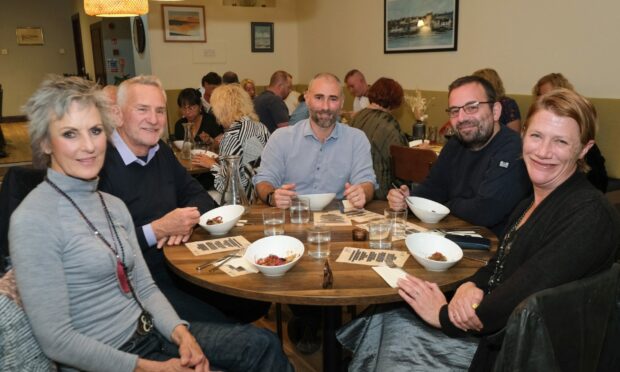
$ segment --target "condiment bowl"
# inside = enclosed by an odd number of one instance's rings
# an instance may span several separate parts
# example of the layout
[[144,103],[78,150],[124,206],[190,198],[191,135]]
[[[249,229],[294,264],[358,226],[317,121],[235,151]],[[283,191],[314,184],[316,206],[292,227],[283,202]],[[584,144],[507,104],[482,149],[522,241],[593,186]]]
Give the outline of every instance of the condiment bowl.
[[319,211],[326,207],[334,198],[337,195],[334,193],[323,193],[321,194],[313,194],[299,195],[300,198],[306,198],[310,200],[310,210],[315,211]]
[[[460,247],[455,243],[440,235],[432,233],[415,233],[407,236],[405,242],[408,249],[416,261],[422,265],[427,271],[445,271],[462,259],[463,253]],[[428,258],[432,255],[437,252],[441,253],[447,260],[443,261],[434,260]]]
[[[223,235],[228,233],[236,224],[245,211],[244,207],[240,205],[226,205],[211,210],[202,215],[199,221],[199,225],[212,235]],[[209,225],[207,224],[207,220],[212,219],[219,216],[222,217],[222,223]]]
[[[267,276],[276,277],[284,275],[287,271],[294,267],[303,255],[305,250],[304,245],[300,240],[286,235],[278,235],[262,238],[252,243],[247,249],[244,255],[245,259],[252,264],[261,272]],[[269,266],[257,264],[257,260],[267,258],[270,254],[283,258],[291,257],[291,260],[281,265],[275,266]]]
[[436,223],[438,222],[450,213],[450,209],[443,205],[429,199],[414,196],[406,197],[406,202],[409,207],[414,214],[423,222],[428,223]]

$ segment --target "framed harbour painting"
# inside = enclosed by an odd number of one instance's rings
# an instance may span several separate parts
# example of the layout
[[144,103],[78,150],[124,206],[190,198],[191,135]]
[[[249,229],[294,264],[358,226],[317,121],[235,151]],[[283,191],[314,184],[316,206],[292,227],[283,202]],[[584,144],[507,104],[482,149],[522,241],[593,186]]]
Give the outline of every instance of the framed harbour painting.
[[384,53],[424,52],[457,51],[458,19],[458,0],[384,0]]
[[164,35],[164,41],[169,42],[206,42],[206,24],[205,19],[204,6],[162,5],[162,12]]

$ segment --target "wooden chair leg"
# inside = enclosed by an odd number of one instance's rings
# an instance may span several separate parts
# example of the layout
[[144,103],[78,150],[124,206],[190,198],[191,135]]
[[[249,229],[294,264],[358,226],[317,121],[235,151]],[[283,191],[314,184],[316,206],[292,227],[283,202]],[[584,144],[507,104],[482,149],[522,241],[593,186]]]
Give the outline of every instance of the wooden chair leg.
[[281,343],[283,343],[282,324],[282,310],[280,302],[275,304],[276,314],[276,324],[277,334],[279,338]]

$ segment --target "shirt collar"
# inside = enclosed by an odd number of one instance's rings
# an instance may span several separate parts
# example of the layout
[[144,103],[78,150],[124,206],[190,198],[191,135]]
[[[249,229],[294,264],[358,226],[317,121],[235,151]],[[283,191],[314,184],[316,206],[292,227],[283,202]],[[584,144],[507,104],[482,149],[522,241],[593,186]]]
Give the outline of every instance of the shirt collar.
[[135,162],[143,166],[147,165],[150,161],[155,155],[159,148],[159,143],[149,149],[147,155],[147,159],[148,160],[144,161],[136,156],[129,148],[120,135],[115,129],[111,137],[111,141],[119,153],[123,161],[126,166],[134,162]]
[[[304,137],[311,136],[318,141],[318,139],[312,130],[311,124],[310,123],[310,119],[305,119],[303,123],[299,123],[298,125],[303,125],[303,133]],[[341,124],[338,122],[336,122],[334,130],[332,131],[330,135],[326,140],[325,142],[326,142],[332,139],[335,140],[339,137],[341,130]]]

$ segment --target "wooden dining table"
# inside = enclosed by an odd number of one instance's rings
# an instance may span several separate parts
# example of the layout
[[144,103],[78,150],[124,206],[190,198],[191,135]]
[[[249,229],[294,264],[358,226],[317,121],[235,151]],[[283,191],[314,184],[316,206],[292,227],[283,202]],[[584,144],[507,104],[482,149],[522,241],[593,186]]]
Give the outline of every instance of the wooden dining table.
[[[169,265],[176,274],[192,283],[217,292],[238,297],[281,304],[313,305],[322,307],[324,312],[323,327],[323,371],[339,370],[342,362],[341,347],[335,337],[335,331],[342,325],[342,306],[381,304],[403,301],[395,289],[390,287],[370,266],[336,262],[344,247],[369,248],[368,241],[354,241],[352,237],[354,224],[350,226],[330,226],[331,236],[329,262],[333,275],[333,287],[322,289],[324,259],[315,259],[305,254],[293,268],[281,277],[268,277],[259,273],[233,277],[220,270],[214,272],[196,270],[197,266],[206,261],[222,256],[227,253],[196,256],[184,245],[164,247],[164,254]],[[413,257],[409,257],[402,268],[408,273],[427,281],[436,282],[443,291],[453,290],[487,261],[497,246],[497,239],[490,230],[478,227],[480,233],[491,240],[491,251],[464,250],[464,258],[445,272],[431,272],[424,269]],[[234,228],[224,237],[241,235],[251,242],[264,237],[262,218],[263,205],[253,205],[243,217],[249,224]],[[408,221],[427,229],[455,229],[472,227],[467,223],[456,217],[449,215],[437,224],[424,224],[410,213]],[[306,230],[313,224],[291,224],[288,216],[284,226],[285,234],[306,242]],[[386,201],[372,201],[366,206],[367,210],[383,214],[383,210],[388,207]],[[190,241],[206,240],[219,237],[211,236],[201,228],[196,228]],[[391,249],[408,251],[404,240],[393,242]],[[327,209],[339,208],[335,200]]]

